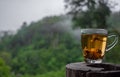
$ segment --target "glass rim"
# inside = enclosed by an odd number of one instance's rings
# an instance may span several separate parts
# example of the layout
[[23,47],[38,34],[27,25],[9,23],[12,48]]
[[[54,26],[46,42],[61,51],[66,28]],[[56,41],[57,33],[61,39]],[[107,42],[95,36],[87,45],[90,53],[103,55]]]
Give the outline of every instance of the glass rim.
[[101,34],[108,34],[108,31],[105,29],[81,29],[81,33],[84,34],[94,34],[92,33]]

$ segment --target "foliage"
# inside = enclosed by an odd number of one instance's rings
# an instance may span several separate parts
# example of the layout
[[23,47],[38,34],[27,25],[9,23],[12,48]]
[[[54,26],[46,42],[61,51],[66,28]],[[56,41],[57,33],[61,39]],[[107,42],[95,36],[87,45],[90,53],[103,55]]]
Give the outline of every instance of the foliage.
[[[41,43],[40,41],[40,43],[36,43],[31,46],[30,44],[30,46],[26,46],[21,49],[13,60],[13,66],[12,66],[14,70],[15,70],[17,74],[18,72],[23,74],[27,73],[30,74],[28,73],[34,74],[41,73],[41,74],[52,70],[56,70],[60,69],[60,68],[68,63],[72,62],[73,61],[80,61],[80,52],[77,51],[81,51],[79,49],[79,45],[78,43],[74,43],[70,42],[72,39],[70,41],[70,37],[69,39],[59,40],[61,42],[57,45],[53,45],[53,44],[46,49],[47,48],[43,45],[43,43],[45,44],[45,42],[42,42],[42,44]],[[75,53],[78,55],[71,55]],[[36,47],[36,46],[40,46],[40,47]],[[43,46],[41,48],[41,45]],[[59,60],[60,62],[57,61]],[[64,38],[63,36],[62,38]],[[75,48],[72,48],[73,47]]]
[[10,75],[10,67],[5,64],[4,60],[0,58],[0,77],[10,77],[11,73]]
[[52,71],[45,74],[38,74],[34,76],[27,74],[21,77],[65,77],[65,69],[61,69],[58,71]]
[[66,4],[66,7],[70,10],[69,13],[69,14],[73,15],[73,19],[74,25],[75,27],[79,27],[77,26],[84,28],[95,28],[93,27],[102,28],[107,28],[108,26],[107,21],[107,17],[110,16],[111,11],[110,8],[108,1],[109,0],[65,0]]
[[[28,24],[24,22],[22,26],[15,35],[11,36],[10,35],[6,37],[7,36],[4,36],[0,44],[2,46],[0,50],[0,56],[11,68],[11,72],[13,72],[15,76],[28,75],[30,74],[36,76],[34,75],[40,74],[42,77],[41,73],[42,74],[48,73],[48,76],[49,75],[56,72],[53,72],[57,70],[58,72],[55,73],[61,74],[59,71],[58,70],[62,68],[64,66],[68,63],[73,62],[80,61],[84,60],[79,56],[81,55],[80,48],[79,49],[80,45],[78,41],[77,41],[72,37],[71,36],[69,32],[64,29],[63,30],[63,26],[61,26],[57,23],[65,21],[64,20],[64,16],[58,17],[60,16],[56,16],[52,17],[47,17],[37,22],[34,22],[29,25],[26,25]],[[57,76],[57,74],[53,74],[56,76]],[[76,53],[75,54],[75,55],[72,54]]]
[[[64,15],[62,16],[56,16],[46,17],[36,22],[32,22],[32,23],[28,25],[25,21],[22,26],[15,35],[10,35],[4,36],[1,38],[0,39],[0,71],[0,77],[65,77],[65,65],[72,62],[78,62],[83,61],[82,53],[80,47],[80,41],[78,41],[75,37],[71,36],[70,32],[63,26],[61,25],[64,24],[65,26],[65,21],[67,18],[66,19]],[[112,52],[106,54],[106,61],[116,63],[120,63],[119,61],[120,57],[119,58],[120,53],[116,51],[119,50],[120,50],[119,42],[117,46],[111,50]],[[114,26],[114,29],[116,26],[116,28],[119,34],[119,25]],[[115,19],[114,14],[112,18],[111,16],[109,22],[113,22],[112,21],[114,17]],[[115,22],[118,24],[120,24],[119,22]],[[120,17],[118,14],[118,18]],[[1,74],[2,72],[5,74]],[[114,21],[113,24],[111,25],[114,25]],[[118,56],[117,58],[115,57]]]
[[120,19],[120,12],[114,12],[116,13],[112,13],[112,14],[108,20],[109,25],[110,25],[116,28],[117,29],[118,28],[119,30],[120,26],[119,27],[120,23],[119,21]]

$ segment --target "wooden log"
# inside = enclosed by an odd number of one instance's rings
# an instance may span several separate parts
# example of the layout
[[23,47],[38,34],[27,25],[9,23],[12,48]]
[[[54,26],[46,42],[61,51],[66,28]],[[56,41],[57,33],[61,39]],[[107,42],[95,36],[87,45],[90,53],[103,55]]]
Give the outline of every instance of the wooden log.
[[120,77],[120,65],[107,63],[95,64],[87,64],[83,62],[80,62],[76,63],[71,63],[66,65],[66,77]]

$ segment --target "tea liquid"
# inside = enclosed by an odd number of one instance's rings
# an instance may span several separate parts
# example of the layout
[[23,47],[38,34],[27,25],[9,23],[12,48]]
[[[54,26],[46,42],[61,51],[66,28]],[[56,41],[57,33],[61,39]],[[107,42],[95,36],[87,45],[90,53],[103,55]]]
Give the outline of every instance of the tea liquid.
[[106,43],[107,39],[107,35],[101,34],[82,34],[81,39],[82,46],[83,52],[83,54],[86,60],[86,57],[88,59],[92,59],[97,60],[98,59],[102,59],[105,53]]

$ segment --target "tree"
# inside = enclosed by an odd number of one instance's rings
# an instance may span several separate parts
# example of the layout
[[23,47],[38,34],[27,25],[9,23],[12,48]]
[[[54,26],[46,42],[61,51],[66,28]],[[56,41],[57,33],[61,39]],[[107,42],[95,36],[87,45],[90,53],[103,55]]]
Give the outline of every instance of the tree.
[[100,28],[107,28],[108,26],[106,21],[108,16],[110,16],[111,11],[110,8],[108,1],[109,0],[65,0],[66,4],[66,8],[69,9],[68,15],[69,14],[73,15],[73,20],[75,27],[79,27],[77,26],[84,28],[91,28],[95,27]]
[[0,57],[0,77],[11,77],[10,74],[10,67],[5,64],[4,59],[3,61]]

